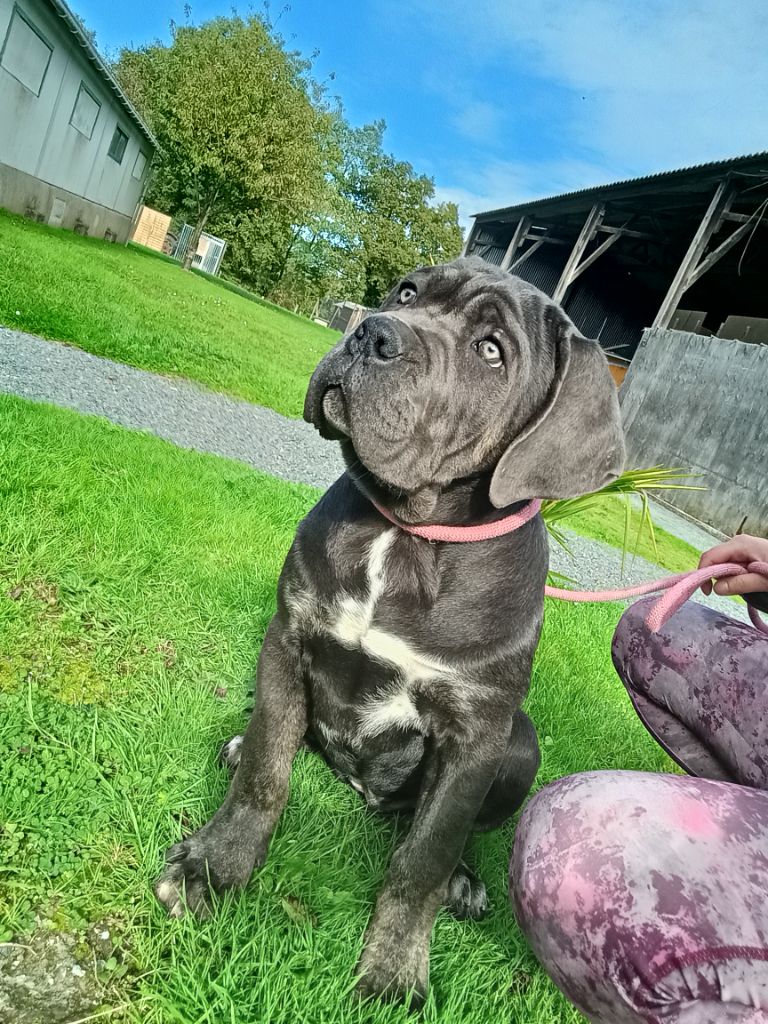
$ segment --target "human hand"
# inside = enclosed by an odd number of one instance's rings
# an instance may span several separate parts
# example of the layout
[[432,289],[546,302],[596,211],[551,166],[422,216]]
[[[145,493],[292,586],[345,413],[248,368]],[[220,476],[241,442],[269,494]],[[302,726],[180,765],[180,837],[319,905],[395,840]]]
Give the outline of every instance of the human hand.
[[[768,562],[768,540],[748,535],[738,535],[702,554],[699,564],[699,569],[721,563],[737,563],[747,566],[754,561]],[[723,579],[714,584],[714,593],[721,595],[740,595],[768,591],[768,581],[764,576],[753,573],[744,574]],[[710,580],[702,584],[701,589],[707,595],[711,593],[713,588]]]

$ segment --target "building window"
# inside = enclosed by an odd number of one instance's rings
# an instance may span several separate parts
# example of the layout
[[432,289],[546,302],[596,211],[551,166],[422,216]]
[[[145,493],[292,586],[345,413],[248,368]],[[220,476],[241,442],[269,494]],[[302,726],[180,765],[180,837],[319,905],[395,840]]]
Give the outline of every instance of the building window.
[[81,82],[77,96],[70,119],[70,123],[78,132],[91,139],[101,106],[99,102],[88,89],[85,83]]
[[144,173],[148,160],[147,155],[140,150],[136,158],[132,173],[132,176],[137,179],[141,179]]
[[116,126],[108,151],[108,156],[115,160],[118,164],[122,163],[128,141],[128,135],[118,126]]
[[53,49],[39,31],[18,7],[14,7],[10,22],[0,55],[0,66],[36,95],[40,94]]

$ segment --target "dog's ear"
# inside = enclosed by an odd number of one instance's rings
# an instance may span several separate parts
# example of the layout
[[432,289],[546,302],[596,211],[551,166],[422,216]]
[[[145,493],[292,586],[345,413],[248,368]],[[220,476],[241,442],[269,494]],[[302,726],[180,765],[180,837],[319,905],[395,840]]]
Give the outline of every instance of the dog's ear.
[[525,498],[567,498],[579,496],[601,488],[619,476],[624,464],[624,441],[616,388],[605,356],[598,343],[580,336],[570,321],[557,310],[553,316],[550,308],[550,328],[556,332],[556,374],[551,390],[542,408],[538,410],[503,454],[494,472],[490,487],[490,498],[493,505],[499,508]]

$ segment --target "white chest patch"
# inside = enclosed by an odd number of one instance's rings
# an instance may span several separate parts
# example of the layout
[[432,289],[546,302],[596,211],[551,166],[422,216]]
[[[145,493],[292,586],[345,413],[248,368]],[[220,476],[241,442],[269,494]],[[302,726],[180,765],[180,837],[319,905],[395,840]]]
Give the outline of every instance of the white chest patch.
[[[391,666],[399,673],[405,686],[418,681],[452,674],[451,670],[438,660],[418,652],[407,641],[374,626],[376,606],[386,587],[386,556],[398,532],[393,527],[381,534],[372,544],[369,550],[366,567],[369,588],[367,596],[363,599],[344,597],[337,606],[337,611],[331,622],[330,632],[339,643],[348,648],[360,648],[371,658]],[[410,725],[417,714],[405,691],[401,696],[388,695],[376,704],[381,708],[381,715],[390,719],[390,725],[397,719],[408,719]]]

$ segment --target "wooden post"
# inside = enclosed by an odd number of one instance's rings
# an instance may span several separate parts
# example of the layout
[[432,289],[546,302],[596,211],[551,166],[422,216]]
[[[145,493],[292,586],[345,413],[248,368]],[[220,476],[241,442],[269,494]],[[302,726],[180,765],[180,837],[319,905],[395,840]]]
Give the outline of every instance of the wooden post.
[[510,273],[512,271],[526,260],[549,240],[546,237],[542,236],[533,241],[533,244],[514,261],[509,268]]
[[747,221],[736,228],[729,237],[703,259],[689,275],[685,286],[689,288],[733,247],[749,231],[754,229],[754,223]]
[[672,282],[652,325],[655,328],[667,328],[682,296],[689,286],[704,252],[712,236],[720,226],[723,214],[727,212],[735,194],[735,188],[727,178],[720,182]]
[[572,269],[570,284],[590,266],[606,251],[622,237],[622,233],[618,231],[608,235],[606,239],[587,257],[575,267]]
[[508,271],[517,251],[523,243],[526,236],[531,225],[531,221],[530,217],[523,216],[518,222],[516,226],[512,237],[503,257],[500,267],[501,270]]
[[567,290],[573,279],[575,270],[587,246],[595,234],[602,220],[605,210],[604,203],[595,203],[589,213],[567,261],[552,297],[554,302],[561,302]]
[[463,257],[469,255],[473,244],[474,236],[476,231],[477,222],[475,218],[468,232],[461,251],[461,256]]

